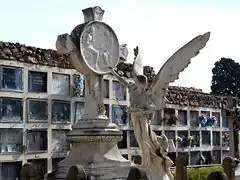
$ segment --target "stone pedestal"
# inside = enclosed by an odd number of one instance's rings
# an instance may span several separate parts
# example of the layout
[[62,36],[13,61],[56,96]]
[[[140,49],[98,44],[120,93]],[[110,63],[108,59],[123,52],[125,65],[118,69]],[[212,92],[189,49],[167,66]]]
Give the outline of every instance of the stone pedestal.
[[81,165],[84,169],[89,179],[127,179],[128,174],[130,169],[130,162],[122,157],[117,147],[117,142],[121,140],[122,136],[122,132],[118,129],[116,125],[112,123],[109,123],[109,119],[103,118],[101,119],[90,119],[88,120],[84,119],[80,120],[77,124],[73,125],[73,129],[68,135],[70,141],[72,145],[70,152],[64,160],[60,162],[57,171],[52,173],[48,177],[48,179],[66,179],[70,167],[74,165]]

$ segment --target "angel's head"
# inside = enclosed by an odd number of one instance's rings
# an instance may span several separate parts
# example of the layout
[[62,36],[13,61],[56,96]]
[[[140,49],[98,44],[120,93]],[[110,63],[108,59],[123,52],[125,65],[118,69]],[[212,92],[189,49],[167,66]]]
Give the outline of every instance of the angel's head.
[[142,85],[144,89],[148,84],[147,77],[144,75],[138,75],[137,77],[139,81],[141,83],[141,87]]

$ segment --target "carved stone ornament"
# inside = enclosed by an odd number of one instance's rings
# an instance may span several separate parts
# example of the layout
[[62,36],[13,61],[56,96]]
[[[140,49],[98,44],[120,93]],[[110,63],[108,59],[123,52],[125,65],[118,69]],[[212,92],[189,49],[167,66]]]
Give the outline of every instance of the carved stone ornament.
[[80,51],[83,59],[88,66],[91,70],[98,74],[102,74],[109,73],[109,67],[114,67],[118,64],[119,54],[119,43],[117,38],[113,30],[106,24],[102,22],[94,21],[92,21],[86,25],[82,33],[80,40]]
[[66,53],[70,54],[70,59],[73,66],[78,71],[82,74],[87,75],[94,73],[100,75],[106,74],[111,72],[110,68],[114,68],[118,64],[120,53],[120,48],[117,36],[116,35],[111,27],[105,23],[101,21],[103,16],[104,12],[100,7],[96,6],[97,7],[88,8],[83,10],[84,18],[85,22],[79,25],[74,28],[70,35],[67,34],[59,35],[56,44],[57,49],[60,54],[64,54]]
[[122,136],[121,135],[117,136],[111,136],[113,135],[107,136],[94,136],[89,135],[85,136],[71,137],[68,138],[70,142],[75,142],[76,144],[76,142],[80,143],[87,142],[117,142],[122,140]]
[[85,22],[96,21],[102,21],[103,17],[105,11],[98,6],[94,6],[96,7],[92,7],[84,9],[82,11],[84,15],[84,20]]

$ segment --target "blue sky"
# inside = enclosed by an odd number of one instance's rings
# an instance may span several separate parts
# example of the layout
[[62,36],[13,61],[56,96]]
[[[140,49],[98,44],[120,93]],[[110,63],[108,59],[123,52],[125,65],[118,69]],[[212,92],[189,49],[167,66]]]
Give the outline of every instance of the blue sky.
[[17,42],[28,45],[44,48],[51,48],[55,49],[55,43],[57,35],[65,33],[70,33],[75,26],[83,22],[83,18],[81,10],[91,6],[98,5],[105,10],[104,21],[112,27],[117,35],[120,43],[127,43],[130,51],[129,62],[132,62],[133,58],[132,49],[139,44],[140,52],[143,56],[144,64],[154,66],[156,72],[169,57],[183,45],[194,37],[211,30],[211,38],[205,49],[200,53],[198,57],[194,58],[190,66],[180,75],[180,79],[174,85],[191,86],[201,88],[206,92],[210,92],[211,78],[211,70],[215,61],[223,57],[229,57],[240,62],[239,44],[240,40],[240,28],[239,24],[240,10],[240,1],[238,0],[173,0],[74,0],[43,0],[39,1],[27,0],[7,0],[9,1],[0,0],[0,15],[1,19],[0,34],[0,41]]

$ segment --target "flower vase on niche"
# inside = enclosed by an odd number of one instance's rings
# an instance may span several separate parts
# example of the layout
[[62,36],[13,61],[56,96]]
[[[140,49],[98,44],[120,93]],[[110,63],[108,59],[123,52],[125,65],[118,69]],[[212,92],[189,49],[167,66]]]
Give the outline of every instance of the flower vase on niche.
[[176,125],[178,120],[179,120],[177,116],[175,115],[170,115],[168,120],[167,123],[168,126],[175,126]]
[[222,144],[223,142],[223,146],[229,146],[229,143],[230,137],[229,133],[224,133],[222,137],[223,141]]
[[209,117],[208,117],[204,114],[203,114],[199,116],[199,121],[201,122],[199,122],[202,128],[203,127],[216,127],[217,125],[217,118],[215,116]]
[[74,81],[74,96],[80,97],[84,97],[85,85],[85,79],[84,75],[76,74],[73,75]]
[[217,118],[214,116],[212,116],[210,120],[211,121],[211,125],[212,127],[216,127],[217,125]]
[[207,117],[203,114],[199,116],[199,119],[201,127],[206,127],[207,125]]
[[115,111],[115,123],[118,125],[124,125],[123,122],[123,121],[122,117],[124,113],[122,109],[120,108],[116,108]]
[[187,137],[183,136],[182,139],[182,140],[181,144],[182,148],[187,148],[189,146],[189,142]]
[[11,152],[9,153],[13,152],[13,145],[7,145],[7,152]]
[[2,144],[1,149],[1,153],[6,153],[7,151],[7,146],[3,146]]
[[192,146],[193,147],[197,147],[199,144],[200,139],[199,136],[195,135],[190,137],[192,137],[191,147]]

